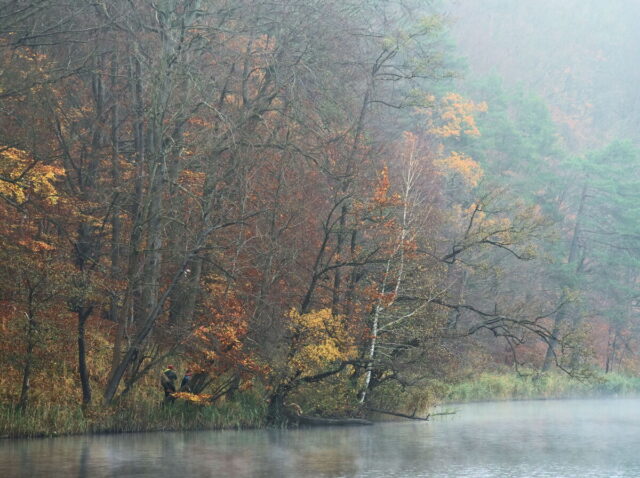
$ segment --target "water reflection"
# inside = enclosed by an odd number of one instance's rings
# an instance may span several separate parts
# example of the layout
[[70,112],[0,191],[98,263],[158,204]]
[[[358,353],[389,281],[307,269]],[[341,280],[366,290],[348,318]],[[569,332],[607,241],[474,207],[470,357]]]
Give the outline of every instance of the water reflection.
[[429,423],[406,422],[381,424],[373,427],[227,432],[158,433],[7,441],[0,442],[0,477],[149,477],[168,476],[191,477],[324,477],[503,477],[507,478],[520,477],[640,477],[640,458],[635,448],[640,439],[640,400],[587,400],[581,401],[546,401],[467,405],[457,415]]

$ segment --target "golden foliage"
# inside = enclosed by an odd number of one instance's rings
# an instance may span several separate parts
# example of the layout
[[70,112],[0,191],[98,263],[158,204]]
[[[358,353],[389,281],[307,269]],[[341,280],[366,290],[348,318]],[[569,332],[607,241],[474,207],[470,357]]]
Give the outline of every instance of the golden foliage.
[[[436,154],[434,165],[440,168],[443,174],[453,173],[458,175],[471,187],[477,186],[483,174],[480,165],[469,156],[463,153],[449,149],[453,141],[465,136],[476,137],[480,135],[475,119],[475,114],[487,111],[487,106],[486,102],[476,103],[456,93],[448,93],[431,109],[422,109],[418,111],[425,116],[425,128],[427,133],[442,142],[435,145]],[[406,137],[410,141],[412,137]]]
[[480,133],[475,122],[474,113],[487,111],[487,105],[485,102],[477,103],[466,99],[460,95],[455,93],[449,93],[441,99],[439,108],[438,109],[439,117],[432,120],[433,124],[428,127],[428,132],[434,135],[442,138],[468,136],[479,136]]
[[444,172],[452,172],[457,174],[468,184],[473,187],[477,186],[483,175],[483,171],[480,165],[469,156],[463,153],[452,151],[445,157],[434,161],[437,166],[441,167]]
[[211,403],[211,399],[213,396],[209,394],[195,394],[187,392],[175,392],[170,395],[174,398],[183,400],[187,402],[199,405],[207,405]]
[[55,183],[64,173],[60,168],[38,162],[28,153],[16,148],[9,147],[0,149],[0,194],[19,204],[24,203],[28,198],[29,192],[34,192],[45,198],[50,204],[55,204],[58,198]]
[[326,308],[304,314],[300,314],[297,310],[291,310],[289,314],[290,323],[289,328],[293,335],[293,352],[289,364],[290,368],[301,374],[314,374],[333,362],[355,358],[357,352],[353,336],[345,325],[343,316],[333,315],[330,309]]

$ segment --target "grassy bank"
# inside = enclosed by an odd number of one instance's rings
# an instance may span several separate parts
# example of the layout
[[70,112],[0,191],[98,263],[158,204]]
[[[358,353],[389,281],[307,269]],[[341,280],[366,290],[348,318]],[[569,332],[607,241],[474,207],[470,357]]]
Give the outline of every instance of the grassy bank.
[[559,373],[541,374],[485,373],[467,381],[451,386],[445,398],[445,402],[463,402],[493,400],[538,399],[614,396],[629,396],[640,395],[640,378],[626,376],[615,374],[607,374],[597,375],[587,380],[578,380]]
[[12,406],[0,405],[0,438],[52,436],[89,433],[119,433],[153,431],[170,431],[212,429],[253,428],[264,426],[265,405],[256,394],[240,394],[235,400],[208,406],[199,405],[178,401],[172,405],[163,406],[159,400],[149,401],[143,397],[133,398],[111,407],[94,405],[84,410],[80,406],[50,405],[34,406],[23,413]]
[[[259,392],[252,390],[237,394],[234,399],[206,406],[180,401],[163,407],[161,393],[155,388],[145,387],[113,406],[106,407],[96,403],[83,410],[76,402],[51,403],[42,400],[31,405],[26,412],[21,412],[12,405],[0,404],[0,438],[55,436],[91,433],[120,433],[154,431],[208,430],[219,429],[258,428],[265,426],[266,403]],[[588,380],[577,380],[560,373],[521,375],[506,372],[502,373],[485,373],[471,379],[452,385],[441,383],[432,386],[446,403],[499,400],[539,399],[612,396],[640,396],[640,378],[611,374],[595,376]]]

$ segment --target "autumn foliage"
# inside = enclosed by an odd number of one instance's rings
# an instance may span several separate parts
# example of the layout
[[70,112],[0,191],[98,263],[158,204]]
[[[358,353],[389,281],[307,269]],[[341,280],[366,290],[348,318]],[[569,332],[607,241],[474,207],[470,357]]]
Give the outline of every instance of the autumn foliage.
[[[492,350],[488,337],[495,336],[540,363],[558,304],[541,286],[529,294],[523,286],[509,298],[503,285],[523,281],[518,265],[534,259],[547,221],[542,207],[513,198],[512,190],[492,184],[474,150],[481,136],[481,118],[492,106],[440,88],[439,80],[449,77],[439,42],[445,32],[436,13],[418,21],[394,2],[374,7],[367,1],[303,3],[238,1],[232,8],[225,1],[110,2],[93,5],[77,2],[47,2],[40,10],[23,12],[12,6],[0,19],[0,317],[1,402],[27,407],[55,401],[71,404],[119,403],[143,389],[162,395],[156,376],[169,361],[193,372],[189,390],[180,390],[173,397],[196,404],[218,403],[250,390],[269,406],[269,419],[284,420],[291,399],[316,412],[364,415],[368,404],[400,408],[431,380],[458,376],[478,346]],[[628,340],[629,330],[610,328],[611,340]]]

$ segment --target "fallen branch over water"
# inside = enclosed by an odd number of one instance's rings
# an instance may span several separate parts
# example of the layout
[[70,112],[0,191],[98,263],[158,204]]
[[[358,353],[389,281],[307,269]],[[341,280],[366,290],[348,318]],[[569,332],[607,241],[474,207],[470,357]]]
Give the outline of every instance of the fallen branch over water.
[[351,418],[344,418],[340,419],[336,418],[327,418],[315,417],[300,415],[295,417],[295,419],[299,425],[314,426],[362,426],[371,425],[374,423],[366,419]]
[[379,409],[373,408],[367,408],[367,410],[376,413],[384,414],[408,419],[424,421],[428,421],[432,416],[452,415],[457,412],[443,412],[428,414],[424,417],[420,417],[415,415],[416,411],[415,411],[410,415],[402,413]]
[[283,412],[289,421],[298,425],[309,426],[353,426],[372,425],[373,422],[364,419],[354,418],[328,418],[304,415],[300,406],[295,403],[286,403]]

